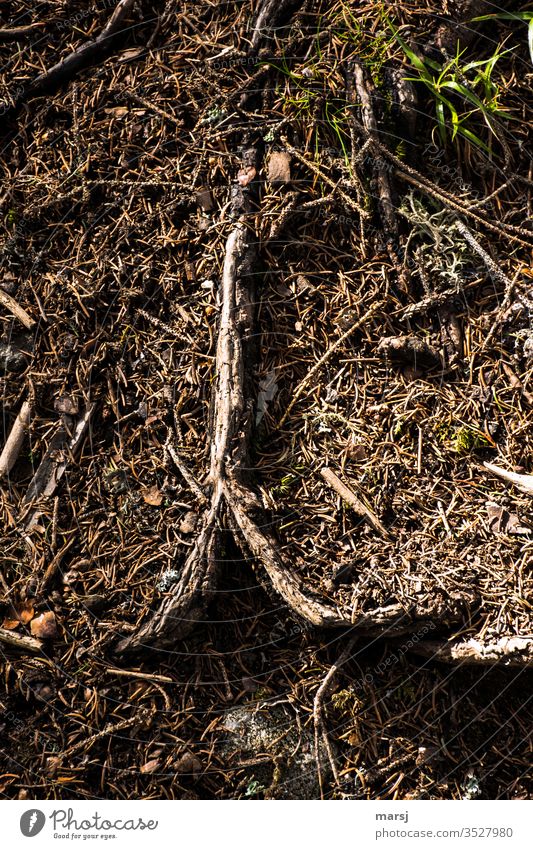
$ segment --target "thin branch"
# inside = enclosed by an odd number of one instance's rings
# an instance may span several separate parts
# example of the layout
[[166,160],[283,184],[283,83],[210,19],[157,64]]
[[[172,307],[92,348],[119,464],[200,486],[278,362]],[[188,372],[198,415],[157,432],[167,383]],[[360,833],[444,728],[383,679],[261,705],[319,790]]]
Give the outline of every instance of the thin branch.
[[0,627],[0,641],[10,646],[20,650],[29,652],[33,654],[41,652],[43,648],[43,644],[42,641],[35,638],[19,634],[13,631]]
[[358,329],[367,323],[370,319],[380,308],[384,306],[385,302],[381,300],[374,303],[364,315],[353,324],[338,338],[315,364],[300,383],[294,392],[291,400],[279,424],[280,429],[286,421],[295,404],[314,376],[323,366],[343,343]]
[[4,290],[0,289],[0,303],[10,311],[26,328],[31,330],[36,323],[34,319],[30,317],[28,313],[7,293]]
[[33,404],[29,401],[25,401],[22,406],[16,418],[2,452],[0,456],[0,478],[7,476],[11,471],[17,460],[26,434],[29,426]]
[[321,475],[328,485],[333,488],[338,495],[346,502],[361,516],[366,519],[371,526],[386,539],[390,540],[391,536],[389,532],[378,518],[365,503],[358,498],[337,476],[330,468],[326,467],[321,469]]

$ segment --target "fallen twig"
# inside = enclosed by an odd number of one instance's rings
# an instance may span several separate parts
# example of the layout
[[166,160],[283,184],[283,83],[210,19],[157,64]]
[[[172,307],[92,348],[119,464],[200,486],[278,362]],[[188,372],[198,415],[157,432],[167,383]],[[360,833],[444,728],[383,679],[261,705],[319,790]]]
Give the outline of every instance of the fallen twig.
[[[382,158],[377,158],[374,168],[378,190],[379,204],[382,220],[389,239],[397,240],[398,234],[398,226],[387,169]],[[362,123],[370,138],[378,139],[378,127],[372,102],[372,98],[362,65],[355,61],[353,68],[353,81],[356,95],[360,103]]]
[[390,540],[391,536],[389,532],[378,518],[365,503],[358,498],[337,476],[330,468],[326,467],[321,469],[321,475],[328,485],[332,487],[342,499],[346,502],[361,516],[366,519],[373,528],[384,537]]
[[495,665],[500,664],[507,666],[521,666],[530,665],[533,661],[533,638],[523,637],[503,637],[494,643],[486,644],[474,639],[463,642],[429,642],[421,641],[409,648],[414,653],[437,660],[450,663]]
[[13,424],[11,431],[0,456],[0,478],[7,476],[17,461],[29,424],[32,410],[32,405],[30,401],[25,401],[22,406]]
[[43,645],[42,641],[30,636],[22,635],[10,630],[0,627],[0,641],[15,648],[32,653],[38,653],[42,651]]
[[319,740],[320,734],[322,736],[332,771],[336,783],[339,784],[339,777],[334,755],[332,751],[328,735],[324,724],[323,707],[324,700],[329,690],[333,684],[335,677],[339,669],[346,661],[350,659],[352,650],[356,642],[356,638],[352,638],[339,657],[329,670],[318,689],[315,696],[313,705],[315,757],[321,798],[323,798],[323,789],[322,770]]
[[43,22],[39,22],[23,26],[10,28],[0,28],[0,42],[5,42],[17,40],[33,34],[37,30],[43,28],[46,24]]
[[32,329],[36,323],[22,307],[7,293],[4,290],[0,289],[0,303],[4,306],[28,329]]
[[484,462],[483,466],[494,474],[507,481],[516,485],[519,489],[528,494],[533,495],[533,475],[529,475],[519,474],[505,470],[489,462]]

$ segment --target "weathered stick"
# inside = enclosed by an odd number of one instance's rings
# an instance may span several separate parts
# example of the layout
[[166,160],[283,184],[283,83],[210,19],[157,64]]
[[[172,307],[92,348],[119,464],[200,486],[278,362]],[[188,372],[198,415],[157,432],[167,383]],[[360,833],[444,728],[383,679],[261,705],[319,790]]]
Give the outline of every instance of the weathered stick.
[[[70,461],[80,448],[96,404],[89,404],[85,411],[76,424],[73,435],[67,440],[65,431],[62,429],[52,440],[36,472],[29,485],[23,501],[23,505],[29,505],[37,499],[45,498],[53,494]],[[25,517],[24,528],[26,532],[34,526],[42,513],[42,509],[38,507]]]
[[0,627],[0,641],[17,649],[33,653],[38,653],[42,651],[43,645],[42,641],[33,637],[22,635],[10,630]]
[[23,26],[10,28],[0,28],[0,42],[6,42],[16,40],[30,35],[37,30],[44,27],[46,23],[41,22]]
[[[378,190],[380,211],[383,222],[388,237],[397,240],[398,234],[398,227],[387,168],[382,158],[378,158],[374,168]],[[378,139],[378,128],[368,84],[366,80],[362,65],[357,62],[353,64],[353,80],[356,94],[361,103],[361,117],[363,126],[371,139]]]
[[32,329],[36,323],[22,307],[7,293],[4,290],[0,289],[0,303],[4,306],[28,329]]
[[[221,286],[221,308],[215,368],[216,378],[213,387],[213,419],[210,429],[211,446],[210,469],[208,479],[210,491],[208,504],[203,515],[203,527],[183,566],[179,579],[153,616],[131,635],[121,640],[116,649],[119,656],[135,653],[144,647],[164,648],[173,646],[178,638],[184,637],[203,616],[214,589],[216,578],[216,551],[218,539],[217,529],[225,498],[224,482],[228,465],[236,446],[238,455],[241,441],[237,436],[247,430],[244,400],[244,365],[240,327],[247,318],[238,311],[242,304],[242,273],[249,284],[247,270],[251,265],[254,248],[248,241],[244,215],[242,215],[231,232],[227,240]],[[179,455],[174,456],[167,442],[170,455],[184,474]],[[205,497],[196,482],[192,490]],[[247,198],[239,198],[246,212]],[[255,159],[256,150],[247,153]]]
[[321,475],[329,486],[333,488],[342,499],[346,502],[361,516],[366,519],[373,528],[384,537],[390,540],[391,536],[389,532],[378,518],[363,501],[358,498],[337,476],[330,468],[324,467],[321,471]]
[[517,486],[522,491],[530,495],[533,495],[533,475],[529,475],[519,474],[505,470],[489,462],[484,462],[484,467],[500,478]]
[[22,405],[13,425],[11,431],[0,456],[0,478],[7,476],[17,461],[30,421],[32,406],[31,402],[25,401]]
[[314,727],[315,757],[317,768],[321,798],[323,798],[323,790],[322,769],[319,738],[321,734],[322,736],[330,764],[336,783],[339,784],[339,775],[327,732],[324,723],[323,706],[324,700],[333,684],[336,675],[339,669],[346,661],[350,659],[352,650],[356,642],[356,638],[352,638],[347,645],[339,657],[329,670],[318,689],[315,696],[313,708]]

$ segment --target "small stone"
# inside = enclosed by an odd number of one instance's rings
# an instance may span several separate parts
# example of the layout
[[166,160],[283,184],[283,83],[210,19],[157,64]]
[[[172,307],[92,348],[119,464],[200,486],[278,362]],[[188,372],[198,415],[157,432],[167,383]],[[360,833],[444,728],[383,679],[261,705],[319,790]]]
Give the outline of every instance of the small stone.
[[79,408],[77,400],[69,396],[64,395],[58,397],[54,402],[54,408],[57,412],[66,414],[71,415],[77,415]]
[[30,626],[31,635],[41,639],[53,639],[57,637],[58,633],[55,614],[50,611],[42,614],[31,621]]
[[268,180],[273,186],[277,185],[286,184],[291,182],[291,168],[290,170],[291,157],[289,153],[282,151],[280,152],[273,152],[270,156],[268,163]]

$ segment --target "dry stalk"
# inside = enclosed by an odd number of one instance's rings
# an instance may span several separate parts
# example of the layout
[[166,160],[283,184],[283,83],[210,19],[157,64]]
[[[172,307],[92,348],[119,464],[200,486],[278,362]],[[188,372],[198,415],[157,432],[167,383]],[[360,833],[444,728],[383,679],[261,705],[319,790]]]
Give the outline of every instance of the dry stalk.
[[366,504],[357,497],[338,477],[331,469],[325,467],[321,469],[321,474],[326,483],[335,490],[340,497],[354,509],[354,511],[367,520],[368,523],[379,533],[384,537],[390,541],[391,535],[379,519]]
[[500,467],[488,462],[484,462],[484,467],[500,478],[515,485],[522,491],[530,495],[533,495],[533,475],[529,475],[519,474],[505,470]]
[[19,634],[13,631],[0,627],[0,641],[14,648],[34,654],[42,651],[43,645],[42,641],[35,638]]
[[13,425],[11,431],[0,456],[0,478],[8,475],[14,466],[18,458],[26,434],[29,426],[33,404],[29,401],[25,401],[22,405]]
[[35,325],[35,320],[31,318],[27,312],[7,293],[0,288],[0,303],[14,315],[26,328],[31,330]]
[[383,307],[385,302],[381,300],[374,303],[364,315],[350,326],[328,349],[309,371],[305,377],[296,388],[292,398],[279,424],[280,429],[283,426],[298,399],[314,377],[342,344],[358,329],[369,321],[371,317]]
[[314,739],[315,755],[321,798],[323,798],[323,783],[321,759],[320,754],[319,737],[322,736],[334,778],[336,783],[339,784],[339,777],[334,755],[332,751],[328,735],[325,727],[323,711],[325,699],[334,682],[335,677],[339,669],[346,661],[350,659],[352,650],[356,642],[356,638],[352,638],[339,657],[329,670],[318,689],[315,696],[313,708],[314,730]]

